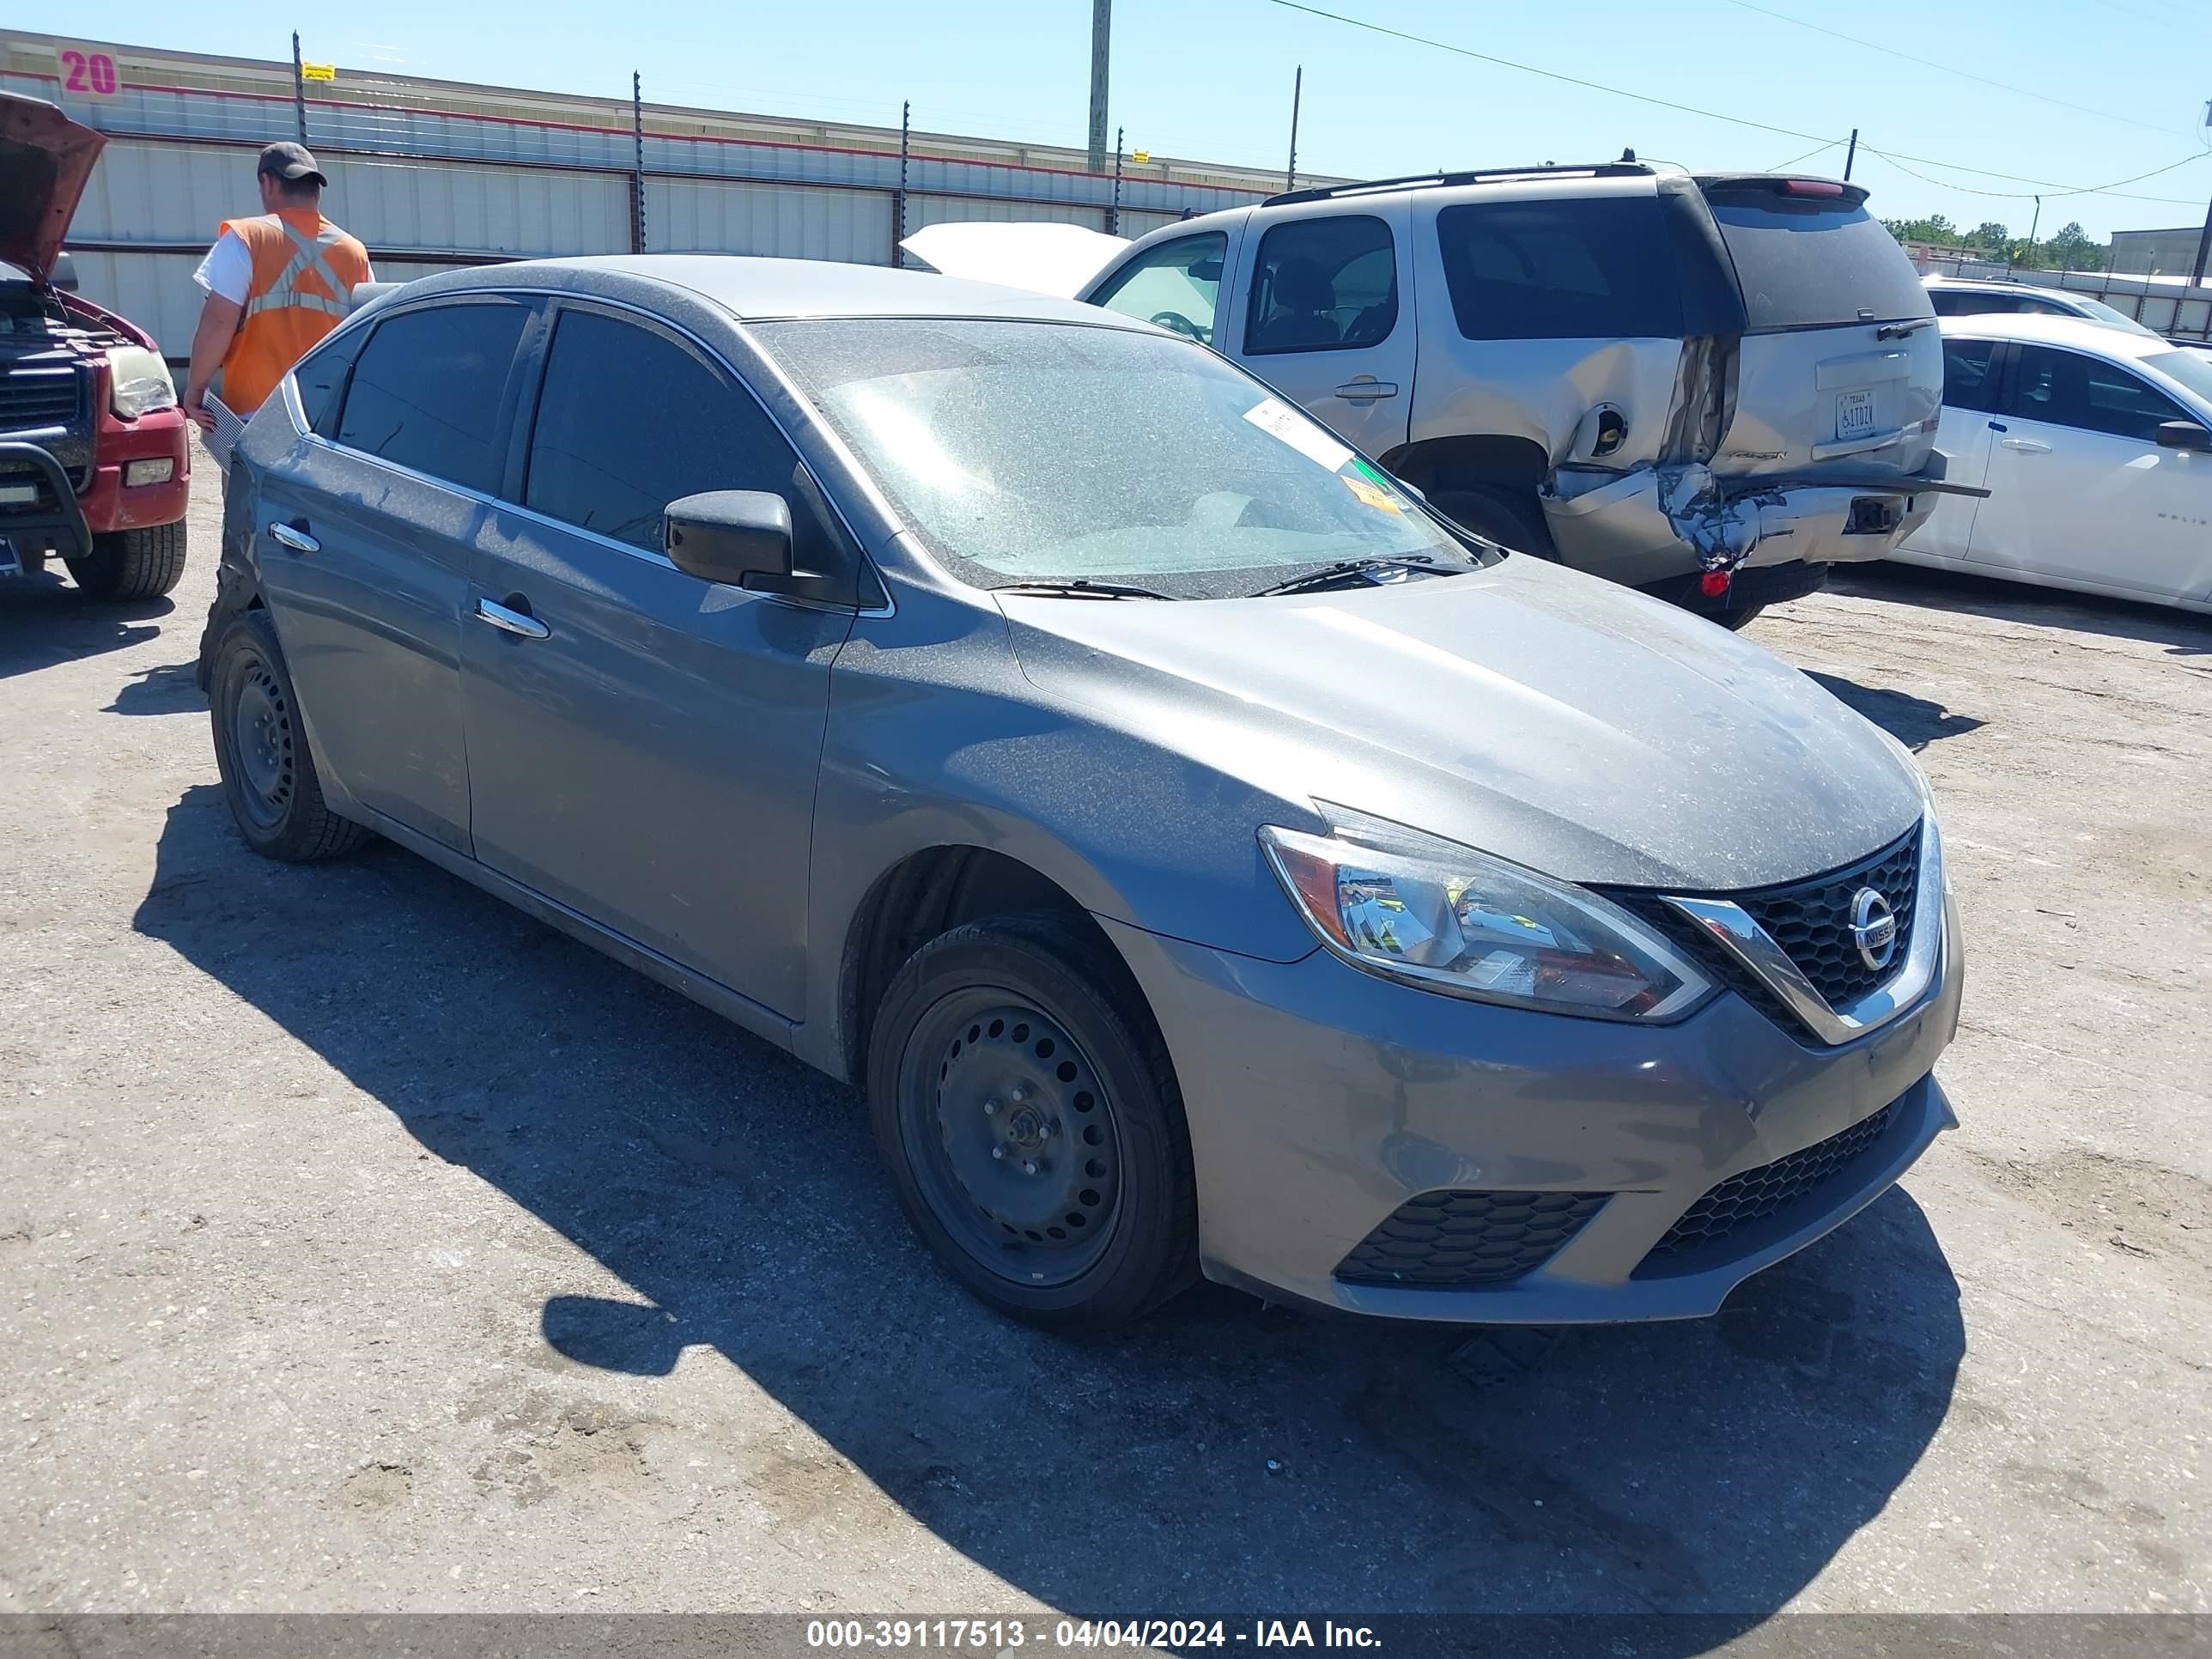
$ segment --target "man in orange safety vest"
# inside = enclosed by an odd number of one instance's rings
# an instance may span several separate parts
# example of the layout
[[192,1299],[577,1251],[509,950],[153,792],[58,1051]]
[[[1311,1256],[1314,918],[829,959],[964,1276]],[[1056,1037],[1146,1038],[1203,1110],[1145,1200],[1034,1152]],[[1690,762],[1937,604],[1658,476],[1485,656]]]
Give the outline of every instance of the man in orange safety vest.
[[204,429],[213,430],[216,418],[205,401],[220,369],[222,402],[242,419],[251,415],[303,355],[334,329],[349,312],[353,289],[374,279],[366,251],[358,240],[322,216],[319,204],[327,180],[304,145],[289,142],[269,144],[260,154],[257,175],[264,216],[228,221],[194,276],[207,295],[193,339],[183,407]]

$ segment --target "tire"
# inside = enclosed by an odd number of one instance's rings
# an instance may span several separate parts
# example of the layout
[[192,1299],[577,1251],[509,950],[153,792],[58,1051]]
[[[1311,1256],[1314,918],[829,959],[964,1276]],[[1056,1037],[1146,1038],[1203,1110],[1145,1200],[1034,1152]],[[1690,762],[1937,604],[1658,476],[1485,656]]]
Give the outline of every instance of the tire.
[[1763,605],[1756,605],[1722,613],[1709,613],[1706,618],[1731,631],[1739,631],[1759,616],[1766,607]]
[[368,839],[370,832],[329,811],[298,718],[297,699],[266,611],[252,609],[234,616],[225,628],[216,646],[210,690],[212,732],[222,787],[234,817],[248,844],[264,857],[288,862],[313,862],[350,854]]
[[1082,923],[1053,916],[1010,916],[961,926],[925,945],[892,977],[871,1030],[866,1079],[870,1113],[880,1153],[911,1224],[953,1277],[994,1309],[1037,1325],[1098,1331],[1127,1323],[1156,1309],[1198,1278],[1195,1188],[1182,1100],[1164,1044],[1125,964]]
[[1428,499],[1438,512],[1474,533],[1512,550],[1555,562],[1559,555],[1540,506],[1535,500],[1487,489],[1460,489],[1446,488],[1432,492]]
[[147,600],[170,593],[182,579],[186,562],[186,525],[181,520],[172,524],[95,534],[92,555],[64,561],[74,582],[88,598],[104,601]]

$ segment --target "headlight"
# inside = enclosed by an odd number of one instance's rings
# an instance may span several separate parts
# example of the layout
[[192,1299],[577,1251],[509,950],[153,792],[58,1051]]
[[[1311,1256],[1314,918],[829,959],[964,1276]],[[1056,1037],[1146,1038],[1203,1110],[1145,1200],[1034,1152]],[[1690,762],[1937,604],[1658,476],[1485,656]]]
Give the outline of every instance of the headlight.
[[1613,1019],[1664,1020],[1683,1014],[1709,994],[1711,983],[1663,938],[1633,916],[1590,892],[1462,846],[1381,820],[1324,805],[1335,833],[1323,837],[1267,825],[1258,831],[1268,856],[1307,922],[1330,949],[1360,968],[1439,992],[1522,1008]]
[[111,409],[118,417],[131,418],[177,405],[176,393],[167,364],[158,353],[141,347],[123,347],[111,350],[106,356],[109,371]]

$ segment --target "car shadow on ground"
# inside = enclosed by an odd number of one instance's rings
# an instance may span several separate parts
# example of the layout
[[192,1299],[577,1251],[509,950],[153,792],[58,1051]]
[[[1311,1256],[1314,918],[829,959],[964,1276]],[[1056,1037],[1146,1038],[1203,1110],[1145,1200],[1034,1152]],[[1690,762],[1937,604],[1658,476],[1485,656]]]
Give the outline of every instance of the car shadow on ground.
[[1848,706],[1917,752],[1932,742],[1979,729],[1986,723],[1977,718],[1952,713],[1934,701],[1891,688],[1870,688],[1842,676],[1807,670],[1807,676]]
[[154,620],[168,616],[177,608],[167,597],[134,602],[94,602],[51,569],[30,576],[0,578],[0,679],[49,668],[62,663],[143,643],[160,633]]
[[[195,787],[171,809],[137,925],[252,1005],[386,1108],[428,1153],[468,1170],[623,1279],[630,1297],[557,1293],[536,1310],[529,1352],[496,1356],[544,1377],[548,1345],[573,1364],[652,1378],[703,1348],[741,1370],[938,1538],[1030,1595],[1076,1615],[1254,1610],[1705,1612],[1747,1627],[1792,1598],[1890,1498],[1949,1412],[1964,1344],[1957,1286],[1921,1209],[1899,1191],[1811,1250],[1741,1288],[1717,1319],[1661,1327],[1583,1329],[1550,1344],[1479,1343],[1465,1370],[1447,1362],[1466,1331],[1331,1320],[1206,1286],[1118,1338],[1077,1340],[1036,1333],[984,1312],[933,1266],[898,1214],[854,1096],[776,1049],[393,848],[312,869],[266,864],[244,848],[213,786]],[[762,1502],[835,1503],[840,1471],[771,1466],[755,1474]]]
[[2099,635],[2157,645],[2179,658],[2212,655],[2212,617],[2157,605],[2040,587],[1952,570],[1886,562],[1832,566],[1827,591],[1857,597],[1951,611],[2079,634]]

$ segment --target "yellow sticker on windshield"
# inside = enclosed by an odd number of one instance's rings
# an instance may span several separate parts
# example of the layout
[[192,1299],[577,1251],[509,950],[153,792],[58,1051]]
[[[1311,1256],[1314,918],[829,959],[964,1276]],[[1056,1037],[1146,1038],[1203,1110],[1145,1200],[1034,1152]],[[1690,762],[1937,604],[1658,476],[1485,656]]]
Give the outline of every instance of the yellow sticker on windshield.
[[1357,499],[1368,507],[1393,514],[1400,514],[1401,510],[1398,505],[1387,493],[1364,479],[1355,476],[1345,476],[1342,480]]

